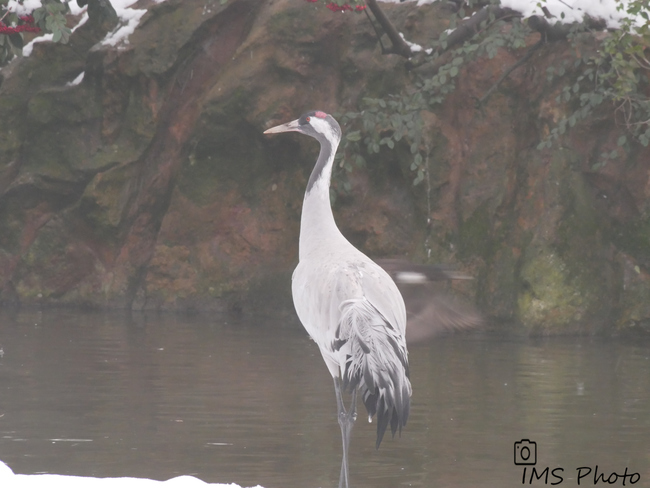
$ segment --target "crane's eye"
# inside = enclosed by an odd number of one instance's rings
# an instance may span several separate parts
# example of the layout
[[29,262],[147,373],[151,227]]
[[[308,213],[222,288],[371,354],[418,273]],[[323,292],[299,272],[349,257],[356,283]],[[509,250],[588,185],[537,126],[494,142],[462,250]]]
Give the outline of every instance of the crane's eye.
[[307,121],[305,122],[310,122],[310,118],[308,115],[305,120]]

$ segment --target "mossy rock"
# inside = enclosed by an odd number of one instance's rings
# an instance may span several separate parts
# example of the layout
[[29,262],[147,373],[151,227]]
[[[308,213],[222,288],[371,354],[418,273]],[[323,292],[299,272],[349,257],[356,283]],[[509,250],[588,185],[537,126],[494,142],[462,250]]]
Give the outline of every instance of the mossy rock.
[[596,298],[585,291],[579,276],[572,276],[569,267],[558,253],[547,247],[542,247],[528,250],[526,261],[521,271],[523,286],[518,298],[519,317],[522,323],[530,330],[537,332],[550,333],[583,321]]

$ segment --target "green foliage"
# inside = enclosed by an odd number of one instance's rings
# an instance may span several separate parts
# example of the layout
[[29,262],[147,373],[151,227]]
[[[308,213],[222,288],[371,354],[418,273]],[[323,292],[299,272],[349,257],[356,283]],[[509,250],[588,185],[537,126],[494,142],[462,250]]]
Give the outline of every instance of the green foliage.
[[[617,9],[627,12],[618,30],[609,32],[601,42],[599,48],[595,53],[578,58],[572,66],[566,64],[548,69],[548,80],[552,82],[555,77],[560,77],[563,81],[570,80],[556,98],[556,103],[566,103],[570,111],[568,115],[560,120],[557,126],[552,129],[548,138],[539,143],[538,149],[551,147],[555,141],[580,122],[588,118],[605,103],[614,108],[615,118],[622,132],[617,141],[619,149],[601,153],[599,159],[591,167],[596,170],[606,164],[608,160],[620,157],[630,150],[634,141],[645,147],[650,143],[650,105],[648,76],[650,75],[650,63],[645,54],[645,50],[650,47],[650,28],[648,22],[648,0],[631,0],[626,6],[621,3]],[[579,51],[582,38],[592,35],[575,29],[569,38],[575,49]],[[637,22],[638,17],[646,20],[643,24]]]
[[67,43],[72,30],[66,26],[66,15],[70,10],[66,0],[41,0],[41,6],[30,13],[33,18],[33,26],[39,29],[20,30],[32,22],[26,21],[14,12],[8,10],[8,0],[0,0],[0,17],[7,33],[0,33],[0,66],[4,66],[15,56],[21,56],[25,32],[33,32],[38,30],[42,33],[51,33],[53,42]]
[[[341,123],[347,127],[359,127],[358,130],[349,131],[341,146],[343,150],[339,153],[340,167],[345,169],[349,173],[356,167],[365,166],[365,160],[362,153],[370,155],[379,153],[383,145],[393,150],[397,144],[403,141],[409,144],[410,151],[414,158],[410,168],[417,173],[414,184],[422,181],[426,170],[421,152],[422,142],[422,122],[419,112],[426,103],[420,93],[415,93],[410,97],[390,96],[385,99],[364,98],[363,102],[365,110],[359,113],[353,112],[346,113],[341,117]],[[345,183],[342,188],[347,191]]]
[[33,14],[36,22],[45,32],[49,32],[53,34],[53,42],[59,42],[66,43],[68,42],[71,31],[66,25],[65,14],[69,12],[69,8],[67,3],[61,3],[60,0],[51,0],[43,3],[43,6],[35,10]]
[[[508,19],[509,28],[504,30],[505,20],[491,16],[479,26],[479,31],[472,39],[453,49],[447,51],[448,32],[444,32],[432,43],[429,61],[438,67],[432,75],[420,77],[403,93],[382,98],[363,98],[360,112],[348,112],[341,117],[341,122],[349,136],[343,140],[339,165],[348,173],[365,162],[365,156],[379,153],[383,146],[393,149],[400,145],[409,150],[412,157],[410,168],[414,174],[413,184],[417,185],[424,181],[428,170],[428,164],[431,149],[423,138],[423,123],[420,112],[435,110],[455,89],[457,80],[464,66],[479,57],[494,57],[499,48],[517,49],[525,46],[525,36],[531,32],[518,18]],[[450,16],[450,31],[454,29],[462,19],[472,12],[463,8]],[[478,5],[479,0],[467,0],[466,9],[472,9]],[[498,5],[498,0],[491,0],[489,4]],[[341,188],[347,189],[344,183]]]
[[[584,45],[593,45],[595,37],[583,23],[573,24],[569,39],[575,50],[582,55],[573,63],[564,63],[548,69],[547,76],[550,82],[557,79],[565,83],[555,101],[569,107],[569,112],[550,132],[550,136],[538,144],[538,149],[547,148],[582,121],[592,116],[597,109],[605,104],[613,105],[616,120],[621,128],[617,148],[602,153],[594,166],[595,170],[611,159],[621,157],[635,144],[650,145],[650,61],[646,55],[650,42],[648,0],[631,0],[625,4],[621,2],[618,9],[627,13],[618,30],[609,32],[602,40],[599,49],[590,54],[584,52]],[[425,179],[430,150],[422,136],[421,111],[433,111],[455,90],[456,82],[464,66],[480,57],[493,58],[500,49],[516,50],[526,47],[525,38],[532,33],[526,23],[517,18],[497,19],[492,15],[480,25],[477,34],[459,47],[447,50],[449,35],[465,17],[478,7],[478,0],[468,0],[456,14],[450,15],[448,32],[443,32],[431,46],[430,62],[437,67],[433,74],[419,77],[403,93],[380,98],[364,98],[360,107],[361,111],[348,113],[342,117],[342,123],[350,135],[342,143],[343,150],[338,163],[346,175],[364,163],[368,156],[380,152],[383,146],[393,149],[400,145],[409,149],[413,159],[410,167],[415,175],[413,183],[417,185]],[[491,0],[489,4],[498,5],[499,0]],[[639,18],[645,19],[644,23],[637,22]],[[336,0],[339,5],[347,2]]]

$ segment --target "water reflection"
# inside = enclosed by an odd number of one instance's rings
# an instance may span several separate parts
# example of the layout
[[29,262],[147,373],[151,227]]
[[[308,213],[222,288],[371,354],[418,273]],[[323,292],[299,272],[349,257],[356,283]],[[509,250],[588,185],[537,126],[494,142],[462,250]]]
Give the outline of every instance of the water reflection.
[[[188,473],[209,481],[273,487],[323,487],[337,485],[340,462],[340,433],[336,421],[331,379],[316,348],[295,319],[154,315],[87,314],[60,312],[0,314],[0,439],[0,458],[18,473],[52,472],[96,476],[131,476],[164,479]],[[576,467],[599,465],[600,471],[639,471],[642,485],[650,485],[649,344],[574,338],[536,340],[477,334],[440,338],[430,344],[411,347],[411,372],[414,391],[412,413],[401,439],[386,439],[378,452],[374,448],[375,427],[360,419],[353,434],[350,457],[352,485],[359,487],[497,487],[521,485],[522,468],[513,464],[513,443],[525,437],[538,442],[538,467],[564,468],[565,484],[575,486]]]

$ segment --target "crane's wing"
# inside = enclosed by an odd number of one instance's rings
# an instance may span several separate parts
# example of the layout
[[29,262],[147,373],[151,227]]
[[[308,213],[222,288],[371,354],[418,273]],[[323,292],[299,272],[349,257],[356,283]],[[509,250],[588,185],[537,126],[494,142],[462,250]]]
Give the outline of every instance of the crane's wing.
[[325,259],[317,263],[301,262],[294,273],[292,287],[295,307],[304,326],[318,345],[332,375],[343,379],[344,387],[351,390],[358,387],[370,418],[377,414],[377,448],[390,422],[393,435],[406,424],[410,406],[411,386],[408,377],[408,355],[405,342],[406,312],[401,294],[388,274],[364,255],[336,263],[330,265]]
[[403,298],[399,290],[393,280],[384,269],[372,262],[364,264],[365,271],[362,275],[362,284],[363,292],[368,300],[388,321],[403,336],[406,330],[407,315]]

